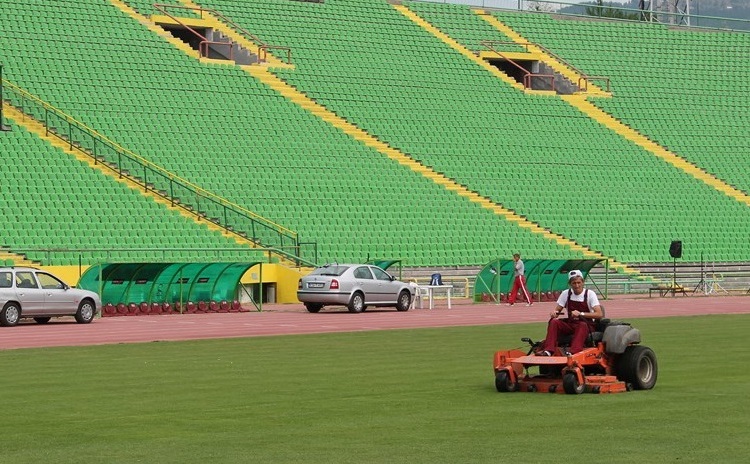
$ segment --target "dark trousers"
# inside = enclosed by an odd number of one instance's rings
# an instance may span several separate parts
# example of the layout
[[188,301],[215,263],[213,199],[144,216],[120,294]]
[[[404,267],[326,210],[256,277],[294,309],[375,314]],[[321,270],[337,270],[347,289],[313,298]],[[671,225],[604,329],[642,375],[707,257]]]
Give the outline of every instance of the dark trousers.
[[590,324],[579,319],[552,319],[549,323],[543,349],[544,350],[554,353],[557,346],[560,335],[573,335],[569,351],[573,354],[582,351],[587,337],[591,330]]

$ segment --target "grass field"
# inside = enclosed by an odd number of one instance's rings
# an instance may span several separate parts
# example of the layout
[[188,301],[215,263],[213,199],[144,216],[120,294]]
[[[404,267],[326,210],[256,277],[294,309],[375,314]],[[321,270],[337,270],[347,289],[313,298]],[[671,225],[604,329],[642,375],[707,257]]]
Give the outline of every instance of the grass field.
[[609,395],[498,394],[494,389],[491,361],[494,350],[520,346],[520,336],[543,337],[541,324],[385,331],[184,342],[0,351],[2,407],[0,462],[5,463],[322,463],[433,463],[590,461],[595,462],[746,462],[750,446],[750,378],[747,339],[750,329],[750,315],[647,319],[632,321],[642,332],[644,345],[654,348],[659,360],[659,378],[655,390]]

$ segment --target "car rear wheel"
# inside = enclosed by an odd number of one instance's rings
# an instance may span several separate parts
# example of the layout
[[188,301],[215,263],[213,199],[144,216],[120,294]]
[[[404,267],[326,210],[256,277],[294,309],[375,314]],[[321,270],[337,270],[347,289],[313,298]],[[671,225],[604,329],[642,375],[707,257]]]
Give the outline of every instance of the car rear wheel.
[[636,345],[627,347],[625,351],[621,356],[617,364],[617,375],[620,380],[632,385],[635,390],[647,390],[653,388],[657,380],[658,368],[655,353],[649,348],[645,346]]
[[4,326],[8,327],[17,325],[20,318],[21,313],[21,309],[19,305],[12,302],[8,302],[3,308],[0,312],[0,326]]
[[51,319],[51,317],[34,317],[35,322],[36,322],[39,324],[44,324],[48,323]]
[[308,312],[313,313],[318,313],[322,308],[322,304],[316,303],[305,303],[305,306]]
[[563,388],[566,394],[580,394],[584,392],[585,388],[585,383],[579,383],[577,375],[573,372],[567,372],[563,377]]
[[77,322],[82,324],[89,323],[93,320],[95,313],[95,307],[91,300],[85,300],[80,303],[78,310],[75,315],[75,319]]
[[408,311],[410,306],[411,301],[411,297],[409,291],[402,291],[399,295],[397,302],[396,309],[399,311]]
[[355,292],[352,296],[348,305],[348,309],[350,312],[359,313],[363,311],[365,307],[364,296],[361,292]]

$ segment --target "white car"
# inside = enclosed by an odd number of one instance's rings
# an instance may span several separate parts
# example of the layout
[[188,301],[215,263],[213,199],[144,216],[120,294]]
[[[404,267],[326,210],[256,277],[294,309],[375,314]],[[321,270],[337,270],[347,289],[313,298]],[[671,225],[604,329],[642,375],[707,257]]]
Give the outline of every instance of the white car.
[[358,313],[363,311],[369,306],[389,306],[394,307],[399,311],[407,311],[413,298],[412,289],[408,284],[398,280],[377,266],[364,264],[327,264],[317,268],[298,282],[297,298],[304,303],[307,310],[312,313],[318,313],[325,305],[346,305],[350,312]]
[[101,299],[95,292],[70,287],[58,278],[47,272],[32,267],[0,267],[0,326],[14,326],[23,318],[32,318],[38,323],[43,324],[48,322],[52,317],[73,316],[78,323],[90,323],[101,308]]

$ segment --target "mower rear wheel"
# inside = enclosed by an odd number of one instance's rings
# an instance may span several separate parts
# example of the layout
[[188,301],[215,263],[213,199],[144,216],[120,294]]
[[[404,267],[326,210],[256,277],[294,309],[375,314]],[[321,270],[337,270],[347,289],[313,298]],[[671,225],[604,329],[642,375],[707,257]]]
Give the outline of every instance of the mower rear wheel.
[[584,392],[585,388],[585,384],[579,383],[577,375],[573,372],[567,372],[563,377],[563,388],[566,394],[580,394]]
[[636,345],[627,347],[617,363],[617,375],[620,380],[632,385],[635,390],[645,390],[652,389],[655,385],[657,379],[658,367],[655,354],[652,349],[645,346]]
[[496,373],[495,385],[498,392],[513,392],[517,390],[518,384],[514,382],[511,382],[510,377],[508,371],[503,370]]

